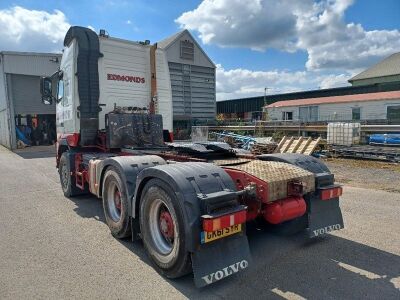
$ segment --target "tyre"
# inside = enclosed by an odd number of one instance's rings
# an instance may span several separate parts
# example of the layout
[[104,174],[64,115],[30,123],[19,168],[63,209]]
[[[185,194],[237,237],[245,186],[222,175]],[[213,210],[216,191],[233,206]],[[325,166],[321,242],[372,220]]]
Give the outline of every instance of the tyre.
[[124,238],[131,235],[131,229],[130,218],[128,214],[128,197],[126,191],[126,185],[122,178],[122,176],[116,168],[110,167],[105,172],[103,183],[103,191],[102,195],[104,212],[107,224],[113,236],[117,238]]
[[68,152],[63,152],[60,158],[58,172],[59,170],[60,180],[61,186],[65,197],[71,197],[83,194],[85,192],[76,187],[75,182],[75,177],[70,173],[72,172],[68,155]]
[[157,179],[151,179],[145,186],[143,190],[140,205],[140,228],[145,249],[158,270],[164,275],[169,278],[177,278],[191,272],[190,254],[186,251],[185,238],[185,226],[183,216],[182,208],[173,190],[164,181]]

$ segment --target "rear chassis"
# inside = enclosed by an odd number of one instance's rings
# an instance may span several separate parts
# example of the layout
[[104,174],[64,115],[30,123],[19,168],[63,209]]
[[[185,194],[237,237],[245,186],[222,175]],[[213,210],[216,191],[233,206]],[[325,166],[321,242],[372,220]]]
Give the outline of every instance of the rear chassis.
[[[190,255],[196,286],[201,287],[219,280],[247,268],[251,261],[247,238],[245,232],[245,223],[254,220],[262,220],[274,227],[291,227],[292,233],[307,229],[310,237],[316,237],[343,228],[343,218],[338,203],[343,189],[334,183],[334,177],[323,163],[312,157],[295,154],[284,155],[276,154],[256,156],[236,154],[229,146],[223,143],[214,143],[182,144],[154,145],[154,137],[151,146],[135,145],[136,146],[115,148],[115,141],[109,131],[98,135],[98,144],[91,147],[79,147],[79,134],[60,136],[57,148],[57,160],[63,152],[67,153],[73,179],[76,186],[82,193],[89,192],[99,197],[103,197],[102,187],[105,171],[110,167],[118,170],[125,185],[133,239],[140,237],[139,208],[144,186],[150,179],[157,178],[167,183],[176,194],[184,212],[186,249]],[[113,144],[114,148],[110,148],[107,138]],[[113,114],[109,114],[108,118],[114,118]],[[124,122],[129,122],[125,115]]]

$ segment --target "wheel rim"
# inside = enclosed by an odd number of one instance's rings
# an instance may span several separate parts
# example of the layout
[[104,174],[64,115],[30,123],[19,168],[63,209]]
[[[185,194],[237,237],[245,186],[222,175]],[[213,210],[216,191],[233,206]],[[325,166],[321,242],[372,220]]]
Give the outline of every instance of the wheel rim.
[[68,179],[69,173],[66,167],[66,165],[64,162],[61,166],[60,174],[61,176],[61,182],[63,190],[66,190],[68,187]]
[[178,234],[176,224],[172,215],[168,207],[165,202],[160,199],[155,199],[152,203],[150,207],[149,214],[149,226],[150,232],[155,250],[160,254],[161,254],[159,258],[162,262],[167,263],[173,258],[177,248],[178,240],[177,242]]
[[112,182],[109,186],[107,193],[107,205],[110,216],[114,222],[118,222],[121,218],[121,210],[122,204],[121,193],[116,183]]

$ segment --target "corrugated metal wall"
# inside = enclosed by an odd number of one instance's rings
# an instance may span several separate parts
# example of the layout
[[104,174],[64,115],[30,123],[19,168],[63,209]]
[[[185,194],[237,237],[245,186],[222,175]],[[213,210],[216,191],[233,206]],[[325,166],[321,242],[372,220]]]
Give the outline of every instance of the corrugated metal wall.
[[12,100],[14,107],[14,114],[55,114],[55,104],[51,105],[44,105],[41,100],[40,87],[40,77],[36,76],[16,75],[14,73],[11,77],[11,82]]
[[174,119],[200,119],[198,120],[214,119],[216,114],[215,99],[215,69],[213,68],[197,66],[187,64],[175,63],[169,62],[169,66],[172,91],[173,107]]

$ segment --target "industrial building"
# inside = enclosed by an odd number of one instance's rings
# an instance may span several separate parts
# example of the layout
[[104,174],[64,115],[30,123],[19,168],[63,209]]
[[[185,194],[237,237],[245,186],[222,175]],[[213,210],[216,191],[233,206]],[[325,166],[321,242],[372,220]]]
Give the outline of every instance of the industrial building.
[[268,119],[272,121],[295,121],[308,122],[331,121],[357,121],[361,122],[397,124],[400,123],[400,91],[383,92],[359,94],[302,99],[282,101],[276,102],[267,106],[266,107]]
[[393,91],[400,91],[400,53],[396,53],[348,80],[353,86],[349,86],[336,88],[305,91],[290,93],[253,97],[221,101],[217,102],[217,114],[221,115],[224,119],[233,119],[252,120],[261,118],[263,107],[279,101],[297,100],[306,99],[328,97],[345,97],[349,95],[370,94]]
[[0,144],[12,149],[17,148],[17,130],[24,131],[25,128],[29,127],[28,134],[36,137],[36,143],[50,143],[51,133],[46,130],[52,125],[55,131],[55,105],[44,105],[41,100],[40,89],[40,78],[43,76],[48,76],[58,70],[61,55],[52,53],[3,52],[0,52]]
[[315,98],[351,95],[356,94],[375,93],[400,90],[400,82],[374,84],[363,86],[353,86],[325,89],[305,91],[281,94],[270,95],[255,97],[243,98],[231,100],[217,101],[217,114],[221,116],[226,120],[233,119],[238,119],[251,121],[254,120],[258,120],[262,118],[263,107],[276,102],[281,101]]
[[157,43],[157,47],[163,49],[166,53],[169,67],[172,93],[174,128],[176,135],[182,130],[187,130],[191,124],[196,124],[196,122],[203,122],[211,120],[215,120],[216,115],[215,74],[215,65],[202,49],[187,29],[172,36]]
[[347,95],[325,95],[322,97],[316,97],[292,99],[288,101],[279,101],[266,106],[266,110],[268,114],[268,119],[274,121],[285,121],[298,120],[304,122],[333,121],[358,121],[372,123],[377,123],[400,124],[400,53],[395,53],[348,80],[354,86],[350,87],[353,92],[368,87],[374,87],[381,90],[377,92],[370,89],[368,93],[355,93]]

